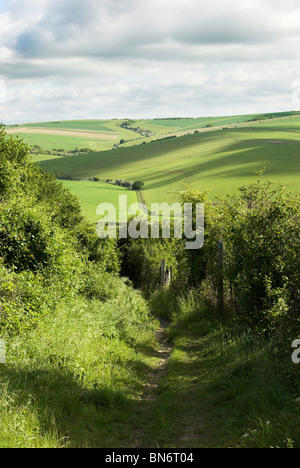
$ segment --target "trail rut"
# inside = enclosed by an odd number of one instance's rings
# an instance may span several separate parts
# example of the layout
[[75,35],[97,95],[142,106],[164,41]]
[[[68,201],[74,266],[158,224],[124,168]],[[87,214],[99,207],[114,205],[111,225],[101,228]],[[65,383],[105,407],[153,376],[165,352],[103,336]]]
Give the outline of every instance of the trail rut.
[[146,447],[145,442],[145,435],[147,424],[147,414],[150,414],[152,406],[156,400],[160,383],[166,371],[169,358],[172,352],[172,346],[168,341],[166,337],[166,330],[170,322],[160,318],[160,326],[156,332],[156,337],[159,345],[155,355],[159,360],[157,366],[149,373],[147,381],[144,386],[144,391],[139,398],[141,404],[140,408],[140,412],[138,415],[138,419],[140,422],[135,429],[132,435],[132,447],[137,448],[141,448]]

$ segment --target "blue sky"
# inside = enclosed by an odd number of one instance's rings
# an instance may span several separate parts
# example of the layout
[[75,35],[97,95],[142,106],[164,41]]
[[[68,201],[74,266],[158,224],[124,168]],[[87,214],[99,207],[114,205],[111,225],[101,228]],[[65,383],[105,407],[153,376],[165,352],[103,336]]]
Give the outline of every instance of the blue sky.
[[1,0],[0,3],[0,13],[5,12],[9,7],[10,2],[11,4],[11,0]]
[[177,116],[211,116],[296,110],[300,108],[297,89],[300,81],[300,3],[294,0],[209,0],[112,0],[0,0],[0,121],[11,123],[90,118],[147,118]]

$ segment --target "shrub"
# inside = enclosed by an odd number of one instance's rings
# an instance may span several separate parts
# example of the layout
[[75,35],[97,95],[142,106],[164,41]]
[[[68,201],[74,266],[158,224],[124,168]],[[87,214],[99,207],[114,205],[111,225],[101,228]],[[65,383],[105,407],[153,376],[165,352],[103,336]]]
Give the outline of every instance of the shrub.
[[132,188],[132,189],[137,191],[142,189],[144,186],[145,185],[144,182],[140,181],[137,181],[133,183]]
[[0,125],[0,196],[8,196],[13,193],[16,186],[18,186],[22,177],[26,173],[28,162],[29,147],[21,141],[12,138],[7,138],[4,129]]
[[14,202],[2,205],[0,213],[0,254],[5,265],[18,271],[30,270],[35,271],[40,268],[48,266],[52,256],[51,243],[53,237],[53,233],[51,229],[44,219],[41,213],[38,209],[29,208],[23,203],[14,201]]
[[47,217],[51,219],[53,223],[65,229],[71,229],[78,224],[82,222],[83,218],[80,205],[79,200],[64,187],[62,182],[58,181],[52,173],[47,173],[35,166],[31,165],[23,189],[31,200],[34,199],[34,203],[40,204],[44,207],[47,207]]
[[241,189],[241,194],[240,198],[232,197],[228,203],[228,221],[230,225],[226,240],[227,250],[228,248],[226,274],[232,286],[237,312],[255,323],[269,327],[274,328],[287,319],[298,319],[299,304],[300,262],[298,254],[300,247],[300,197],[286,193],[284,188],[275,189],[270,182],[263,184],[260,179],[257,183]]
[[44,317],[51,309],[54,304],[50,302],[43,284],[43,278],[39,275],[35,275],[30,272],[24,272],[21,274],[10,272],[0,264],[0,331],[2,335],[4,332],[17,333],[34,328],[43,316]]
[[117,243],[115,239],[101,239],[97,236],[96,231],[94,226],[86,222],[77,225],[72,232],[77,240],[80,250],[87,256],[89,261],[92,262],[101,263],[103,270],[106,270],[110,272],[118,272],[120,268],[120,255],[117,248]]
[[[235,315],[248,323],[269,331],[276,330],[281,324],[289,326],[298,323],[300,307],[300,260],[297,254],[300,250],[300,196],[287,193],[284,187],[275,187],[271,181],[263,183],[260,172],[257,182],[241,188],[239,195],[227,197],[218,204],[213,204],[206,200],[205,235],[205,248],[191,254],[187,253],[191,273],[190,284],[199,285],[205,283],[211,285],[216,291],[218,274],[216,247],[219,240],[223,240],[225,248],[225,263],[224,267],[225,289],[229,307],[234,311]],[[205,199],[205,194],[193,190],[181,194],[182,202],[202,203]]]
[[162,258],[166,260],[166,264],[169,268],[172,267],[172,271],[173,281],[179,289],[186,287],[186,281],[189,277],[186,273],[187,264],[186,263],[184,243],[179,239],[148,239],[129,240],[121,242],[121,249],[123,253],[121,274],[128,277],[133,281],[134,285],[149,294],[160,288],[160,270]]

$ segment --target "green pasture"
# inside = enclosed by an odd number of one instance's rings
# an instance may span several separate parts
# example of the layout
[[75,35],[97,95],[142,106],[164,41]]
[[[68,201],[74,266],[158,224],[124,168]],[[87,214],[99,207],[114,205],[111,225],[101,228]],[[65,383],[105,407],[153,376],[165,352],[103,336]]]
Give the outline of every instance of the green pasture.
[[124,119],[100,120],[83,120],[73,121],[51,122],[25,124],[26,127],[41,128],[57,130],[67,130],[83,132],[98,132],[110,134],[117,136],[118,138],[117,140],[113,141],[106,141],[106,143],[110,143],[110,147],[112,147],[112,142],[117,143],[120,141],[118,139],[131,140],[139,137],[139,135],[132,131],[122,127],[121,126],[122,123],[127,120],[126,118]]
[[[38,163],[43,162],[49,160],[50,156],[49,154],[32,154],[31,157],[33,163]],[[60,158],[62,157],[58,155],[51,155],[51,160],[61,159]]]
[[[55,149],[74,150],[76,147],[83,148],[87,147],[94,151],[103,151],[111,149],[115,144],[119,144],[121,140],[129,141],[140,140],[141,136],[135,132],[122,128],[121,125],[124,120],[111,120],[109,121],[76,121],[56,122],[23,124],[16,127],[7,126],[7,129],[11,130],[22,139],[32,145],[39,145],[45,151],[51,151]],[[34,128],[49,130],[53,130],[53,134],[41,134],[26,132],[22,131],[22,127],[27,129]],[[75,136],[71,135],[58,135],[54,133],[58,130],[67,130],[87,133],[86,137],[82,135]],[[97,132],[113,135],[111,139],[104,138],[102,140]],[[94,139],[90,133],[89,132],[95,133]]]
[[19,137],[32,146],[37,145],[41,147],[45,151],[49,151],[61,149],[72,151],[77,147],[82,148],[91,148],[91,150],[97,151],[106,150],[111,148],[115,142],[111,140],[95,140],[88,138],[70,136],[54,135],[17,132],[16,133]]
[[112,185],[106,183],[87,181],[63,181],[65,187],[69,189],[71,193],[78,197],[81,203],[83,213],[90,221],[95,222],[100,221],[96,214],[97,205],[104,203],[112,203],[116,208],[117,218],[119,214],[119,195],[127,195],[128,199],[128,205],[132,204],[137,202],[137,193],[134,191]]
[[119,121],[107,120],[78,120],[74,121],[67,121],[45,122],[25,124],[24,126],[29,127],[39,128],[64,129],[84,131],[88,131],[111,132],[115,130]]
[[[146,130],[150,130],[160,135],[165,134],[184,131],[189,131],[204,128],[210,125],[216,127],[230,125],[239,125],[250,121],[255,118],[259,118],[261,116],[256,114],[252,114],[250,115],[240,115],[236,116],[214,117],[188,118],[152,119],[154,120],[137,120],[133,125]],[[291,112],[285,112],[287,113],[271,114],[265,114],[261,118],[278,117],[285,118],[289,116],[297,115],[297,113]]]
[[255,116],[250,116],[219,117],[188,118],[186,119],[159,119],[144,121],[136,121],[134,125],[136,125],[146,130],[150,130],[160,135],[182,131],[186,131],[204,128],[208,125],[217,126],[233,124],[243,123]]
[[[144,136],[137,132],[125,128],[120,125],[130,119],[94,120],[57,121],[53,122],[27,123],[16,126],[7,126],[8,129],[33,146],[37,145],[41,147],[43,151],[51,151],[55,149],[73,150],[77,147],[82,148],[88,147],[93,151],[106,151],[111,149],[122,141],[122,147],[129,147],[151,142],[152,141],[179,132],[191,132],[197,129],[204,129],[209,126],[209,130],[224,126],[247,126],[251,125],[251,119],[262,117],[258,115],[241,115],[239,116],[211,117],[191,118],[178,118],[143,120],[136,120],[129,123],[129,127],[152,132],[151,136]],[[273,114],[276,118],[271,120],[267,120],[262,123],[265,127],[271,128],[278,126],[278,119],[282,129],[298,128],[294,120],[295,112],[285,112],[287,113]],[[39,134],[28,131],[31,129],[44,129],[48,131],[53,131],[53,134]],[[65,135],[57,134],[59,130],[76,131],[79,135]],[[99,139],[99,133],[111,135],[113,139],[107,139],[105,135]],[[264,118],[270,117],[270,114],[265,114]]]
[[291,191],[299,191],[300,161],[300,116],[290,118],[278,119],[261,123],[253,122],[250,126],[189,135],[116,150],[95,153],[41,162],[43,168],[76,178],[86,177],[119,178],[126,180],[143,180],[145,184],[144,195],[147,203],[169,201],[177,199],[173,193],[190,187],[205,191],[211,191],[211,197],[222,196],[255,179],[254,172],[266,168],[266,177],[271,178],[278,184],[286,183]]

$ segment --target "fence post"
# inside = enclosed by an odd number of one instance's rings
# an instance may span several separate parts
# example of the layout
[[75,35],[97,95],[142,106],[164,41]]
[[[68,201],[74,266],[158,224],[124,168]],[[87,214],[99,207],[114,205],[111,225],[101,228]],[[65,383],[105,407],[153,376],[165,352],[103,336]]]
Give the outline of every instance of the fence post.
[[165,272],[166,268],[166,262],[164,258],[161,262],[161,286],[164,287],[166,282]]
[[218,313],[220,317],[224,317],[224,247],[223,242],[221,239],[218,243],[217,252],[217,271],[218,303]]

